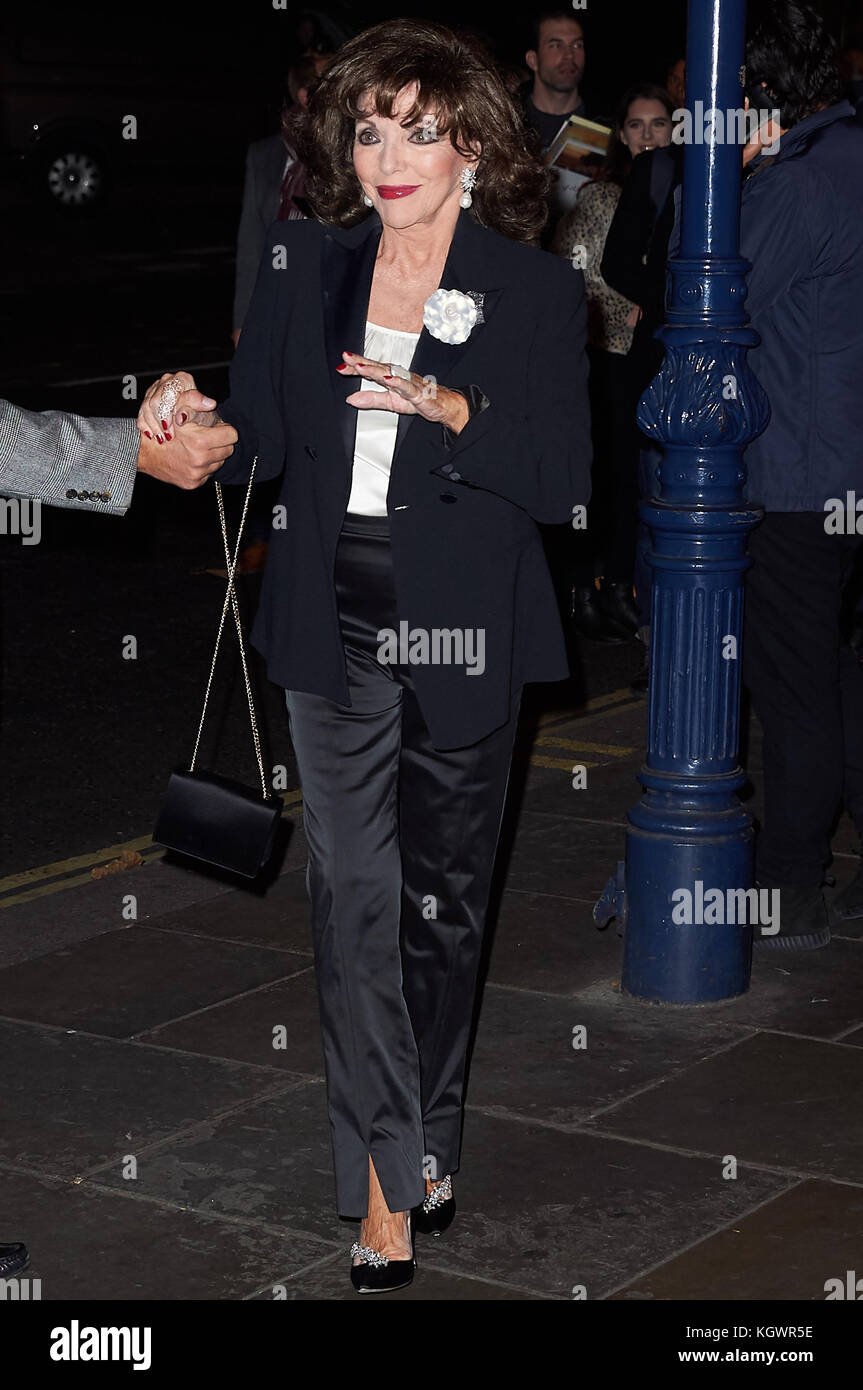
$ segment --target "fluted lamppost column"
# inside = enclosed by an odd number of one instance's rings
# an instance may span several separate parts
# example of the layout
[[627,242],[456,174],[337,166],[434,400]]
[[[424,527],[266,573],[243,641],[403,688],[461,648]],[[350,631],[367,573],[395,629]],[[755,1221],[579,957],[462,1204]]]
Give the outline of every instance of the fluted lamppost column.
[[661,370],[639,401],[638,424],[663,450],[655,488],[640,510],[651,531],[652,594],[647,756],[639,777],[645,795],[629,813],[625,867],[625,921],[622,987],[629,994],[667,1003],[708,1002],[736,996],[749,987],[752,903],[727,890],[752,888],[752,821],[737,797],[745,776],[738,764],[741,639],[746,538],[761,510],[743,502],[743,449],[765,426],[769,412],[764,393],[746,363],[747,349],[758,341],[744,311],[746,263],[738,254],[741,146],[735,132],[730,140],[726,112],[742,110],[745,0],[689,0],[686,68],[687,108],[722,111],[711,130],[693,120],[692,138],[685,145],[679,254],[671,261],[666,325],[659,332],[667,352]]

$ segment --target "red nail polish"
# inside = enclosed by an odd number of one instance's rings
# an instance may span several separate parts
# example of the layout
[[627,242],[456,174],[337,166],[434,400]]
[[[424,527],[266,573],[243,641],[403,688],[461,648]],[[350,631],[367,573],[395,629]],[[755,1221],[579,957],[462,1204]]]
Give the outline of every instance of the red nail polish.
[[391,375],[386,375],[383,379],[388,381],[391,380],[395,379],[395,377]]
[[179,424],[182,425],[186,421],[188,417],[185,412],[180,412],[178,419]]
[[145,436],[149,439],[152,439],[152,436],[150,432],[145,430],[144,432]]
[[171,434],[166,432],[165,437],[166,441],[170,441],[172,439],[172,435]]
[[168,425],[167,427],[167,423],[163,418],[160,422],[162,426],[163,430],[167,431]]
[[343,363],[338,365],[336,369],[340,371],[346,370],[348,365]]

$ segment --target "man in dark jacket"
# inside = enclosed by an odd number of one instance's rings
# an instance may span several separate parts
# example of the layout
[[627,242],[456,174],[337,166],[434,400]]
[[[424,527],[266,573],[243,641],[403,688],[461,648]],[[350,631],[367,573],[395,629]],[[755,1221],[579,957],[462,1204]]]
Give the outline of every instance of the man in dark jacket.
[[288,115],[305,109],[309,95],[332,55],[322,53],[306,55],[289,70],[287,81],[288,97],[284,105],[282,131],[251,143],[247,152],[241,215],[238,230],[233,315],[233,340],[236,347],[254,287],[267,229],[274,220],[291,220],[304,217],[305,213],[292,197],[291,181],[296,182],[297,191],[301,191],[302,173],[296,153],[288,138]]
[[[835,47],[814,9],[786,0],[770,8],[753,22],[746,48],[747,91],[765,90],[765,107],[778,109],[780,141],[769,153],[757,141],[747,147],[741,210],[741,253],[753,266],[748,278],[747,310],[761,341],[748,358],[771,403],[771,419],[765,431],[746,449],[747,497],[765,506],[765,519],[750,537],[744,626],[744,676],[764,733],[765,812],[757,849],[758,883],[783,890],[780,934],[761,938],[759,945],[774,948],[825,946],[831,937],[822,888],[834,822],[843,803],[863,837],[863,674],[839,630],[843,592],[863,542],[863,129],[850,102],[841,99]],[[863,871],[833,903],[834,923],[863,916]],[[854,489],[861,489],[861,511],[856,511]]]

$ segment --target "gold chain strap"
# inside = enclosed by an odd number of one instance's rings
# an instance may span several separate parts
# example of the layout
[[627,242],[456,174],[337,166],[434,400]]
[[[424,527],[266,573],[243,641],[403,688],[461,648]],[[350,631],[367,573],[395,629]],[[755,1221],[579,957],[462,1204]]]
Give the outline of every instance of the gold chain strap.
[[232,608],[240,646],[241,660],[248,702],[253,740],[261,783],[263,798],[269,796],[248,669],[237,596],[234,586],[234,578],[244,526],[249,505],[257,460],[257,455],[252,466],[233,556],[230,553],[221,485],[216,481],[215,486],[225,557],[228,568],[228,585],[225,597],[194,750],[189,770],[194,771],[214,675],[221,640],[229,604]]

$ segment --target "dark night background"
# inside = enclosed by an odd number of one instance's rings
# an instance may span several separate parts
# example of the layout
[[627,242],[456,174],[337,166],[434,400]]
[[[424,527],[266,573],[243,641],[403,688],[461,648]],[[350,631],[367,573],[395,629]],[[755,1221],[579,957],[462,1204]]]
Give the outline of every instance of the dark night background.
[[[25,407],[102,415],[134,415],[138,403],[122,396],[122,377],[135,375],[140,396],[162,370],[191,369],[203,391],[224,396],[231,345],[234,248],[247,143],[276,129],[285,73],[296,51],[300,8],[274,9],[269,0],[175,7],[46,5],[6,14],[0,43],[3,258],[0,264],[2,395]],[[170,768],[189,753],[222,595],[222,581],[205,572],[221,562],[213,490],[186,495],[143,478],[126,518],[109,518],[42,508],[42,544],[27,547],[6,536],[0,550],[4,656],[3,761],[7,873],[147,834]],[[587,6],[587,67],[583,90],[590,114],[608,110],[632,80],[660,80],[685,47],[685,4],[680,0],[636,9],[592,0]],[[35,125],[49,153],[52,122],[89,132],[107,161],[111,188],[92,211],[65,212],[43,191],[39,150],[31,148]],[[639,662],[638,643],[576,656],[576,677],[543,697],[564,705],[627,684]],[[514,10],[477,2],[434,7],[433,19],[478,31],[501,60],[521,64],[526,42]],[[250,778],[253,759],[236,678],[230,700],[214,724],[220,771]],[[346,35],[395,14],[430,15],[424,4],[338,4],[318,12],[318,27],[340,26]],[[289,764],[289,786],[296,786],[279,692],[262,680],[272,762]],[[863,8],[837,0],[823,6],[844,46],[863,47]],[[136,142],[119,139],[121,120],[130,113],[139,121]],[[120,649],[127,634],[138,637],[138,661],[123,661]],[[247,601],[254,602],[254,581],[244,581]]]

